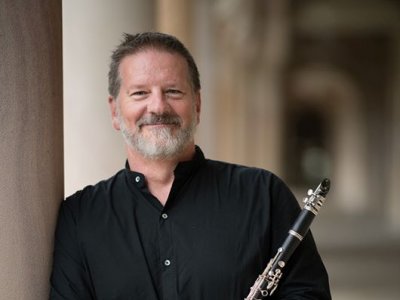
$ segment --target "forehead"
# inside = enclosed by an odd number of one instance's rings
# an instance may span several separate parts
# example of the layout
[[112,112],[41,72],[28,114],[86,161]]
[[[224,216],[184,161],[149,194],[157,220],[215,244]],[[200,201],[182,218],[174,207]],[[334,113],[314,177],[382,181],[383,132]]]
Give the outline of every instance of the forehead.
[[187,80],[189,76],[188,66],[184,57],[178,53],[155,49],[149,48],[151,49],[145,49],[126,56],[122,60],[119,67],[119,72],[122,79],[126,78],[127,76],[136,78],[149,76],[154,77],[164,76],[175,77],[179,77],[184,76]]

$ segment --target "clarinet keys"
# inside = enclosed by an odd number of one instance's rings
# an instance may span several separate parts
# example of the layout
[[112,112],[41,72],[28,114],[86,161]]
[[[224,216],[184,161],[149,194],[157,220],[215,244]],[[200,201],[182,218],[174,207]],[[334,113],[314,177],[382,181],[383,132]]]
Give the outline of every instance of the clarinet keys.
[[327,194],[330,188],[330,183],[329,179],[324,179],[314,191],[311,188],[307,193],[308,197],[304,198],[305,205],[289,231],[289,233],[282,245],[278,250],[274,258],[270,260],[267,266],[261,275],[260,274],[252,287],[251,287],[249,295],[244,300],[261,300],[265,297],[271,296],[277,287],[283,273],[282,271],[290,257],[307,233],[314,218],[318,213],[324,202]]

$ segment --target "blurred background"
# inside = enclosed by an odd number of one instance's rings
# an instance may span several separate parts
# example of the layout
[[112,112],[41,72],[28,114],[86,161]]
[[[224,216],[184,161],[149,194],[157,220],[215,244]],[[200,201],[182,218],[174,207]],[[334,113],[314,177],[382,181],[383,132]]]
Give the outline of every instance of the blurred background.
[[52,258],[54,230],[58,208],[64,197],[87,185],[109,177],[123,167],[126,159],[122,138],[112,129],[107,100],[107,73],[111,51],[121,42],[122,34],[156,30],[174,34],[186,44],[194,56],[200,70],[202,83],[202,110],[197,142],[209,158],[265,168],[283,178],[301,201],[309,188],[315,188],[323,177],[331,178],[332,187],[324,207],[311,227],[330,276],[333,300],[400,300],[400,0],[80,0],[0,0],[0,200],[0,299],[47,299]]
[[295,0],[162,0],[142,1],[70,0],[63,2],[64,118],[65,194],[70,194],[86,185],[108,177],[124,166],[125,156],[121,138],[111,127],[107,101],[107,72],[111,50],[119,43],[123,32],[131,33],[156,30],[174,34],[188,46],[199,66],[202,83],[202,115],[197,140],[207,157],[269,169],[284,179],[300,199],[324,177],[332,178],[332,189],[324,207],[312,228],[329,272],[334,299],[400,299],[400,180],[400,2],[391,0]]
[[121,137],[111,127],[107,101],[107,75],[110,52],[120,41],[123,32],[162,31],[176,35],[188,46],[199,66],[202,83],[202,114],[197,140],[207,157],[269,169],[285,180],[300,200],[309,188],[314,188],[324,176],[331,178],[332,188],[325,205],[312,227],[317,243],[330,275],[333,298],[338,300],[367,299],[400,299],[400,137],[400,2],[392,0],[201,0],[103,1],[95,0],[63,0],[64,123],[65,195],[70,194],[86,185],[108,177],[124,166],[125,156]]

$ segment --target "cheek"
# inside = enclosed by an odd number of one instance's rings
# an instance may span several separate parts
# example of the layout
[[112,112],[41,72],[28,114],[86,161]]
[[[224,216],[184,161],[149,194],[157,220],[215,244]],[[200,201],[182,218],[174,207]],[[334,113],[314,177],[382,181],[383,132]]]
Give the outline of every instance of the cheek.
[[127,126],[131,127],[135,126],[136,122],[144,115],[145,111],[145,109],[140,107],[141,106],[133,105],[126,105],[121,108],[121,115]]
[[177,112],[177,113],[181,119],[181,122],[182,120],[184,126],[187,126],[192,123],[193,118],[195,117],[192,111],[190,110],[184,110],[186,111]]
[[184,104],[181,103],[181,105],[177,105],[172,107],[175,113],[178,115],[185,121],[189,120],[195,117],[196,115],[196,109],[191,103],[187,104],[186,103]]

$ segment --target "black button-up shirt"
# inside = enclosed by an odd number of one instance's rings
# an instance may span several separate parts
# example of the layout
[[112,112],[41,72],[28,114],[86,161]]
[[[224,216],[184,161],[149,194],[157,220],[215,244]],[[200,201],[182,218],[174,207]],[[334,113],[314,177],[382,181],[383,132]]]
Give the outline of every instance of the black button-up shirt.
[[[145,175],[130,171],[129,166],[109,179],[88,187],[68,198],[61,206],[56,233],[53,270],[51,278],[51,299],[118,299],[163,300],[191,299],[196,300],[227,300],[244,299],[258,275],[262,272],[285,238],[300,209],[294,197],[282,181],[268,171],[205,159],[199,147],[192,161],[179,163],[175,171],[175,179],[165,207],[147,190]],[[284,275],[272,299],[330,299],[328,278],[310,232],[302,242],[284,269]]]

